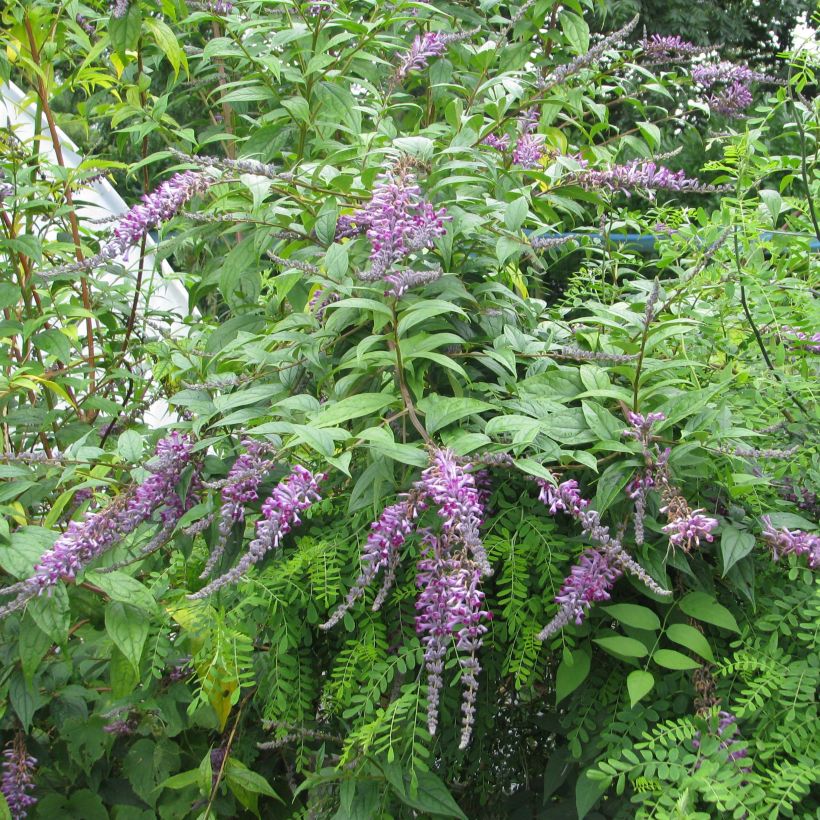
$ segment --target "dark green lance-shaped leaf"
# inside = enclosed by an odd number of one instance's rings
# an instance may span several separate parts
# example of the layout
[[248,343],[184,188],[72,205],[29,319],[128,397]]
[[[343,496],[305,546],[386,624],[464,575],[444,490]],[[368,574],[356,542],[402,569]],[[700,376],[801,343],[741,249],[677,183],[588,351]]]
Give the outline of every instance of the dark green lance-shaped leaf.
[[234,758],[229,758],[225,767],[225,778],[228,785],[239,798],[240,791],[248,795],[260,795],[270,797],[282,802],[280,798],[264,777],[249,769],[240,761]]
[[331,196],[326,199],[321,208],[314,224],[314,230],[319,241],[325,247],[329,246],[333,243],[335,235],[338,216],[338,208],[336,198]]
[[589,674],[592,659],[588,653],[580,650],[573,652],[567,650],[563,659],[558,667],[556,675],[556,705],[579,687]]
[[655,663],[664,668],[676,670],[685,670],[697,668],[702,665],[700,662],[688,656],[674,650],[662,649],[657,649],[652,656],[652,659]]
[[105,621],[106,631],[114,643],[138,672],[139,663],[149,628],[148,618],[142,610],[134,606],[117,601],[111,601],[106,605],[105,614]]
[[655,679],[651,672],[644,670],[634,670],[627,676],[627,687],[630,697],[630,705],[634,707],[639,701],[651,691],[655,683]]
[[609,787],[611,780],[607,779],[590,779],[586,770],[577,778],[575,792],[578,820],[583,820],[590,811],[597,803]]
[[633,471],[631,468],[616,463],[611,465],[601,474],[596,487],[595,508],[599,513],[603,513],[614,501],[629,479]]
[[383,393],[362,393],[345,398],[334,404],[324,405],[312,423],[317,427],[330,427],[335,426],[342,422],[378,413],[391,404],[398,401],[396,396]]
[[470,398],[461,398],[445,397],[437,395],[430,395],[418,402],[417,406],[425,415],[425,422],[428,432],[432,433],[446,426],[467,416],[494,409],[492,405],[486,402]]
[[609,637],[597,638],[593,641],[608,651],[620,655],[628,657],[638,658],[646,656],[648,653],[646,646],[638,640],[624,636],[613,636]]
[[717,602],[712,595],[701,591],[694,591],[687,594],[680,602],[680,608],[684,613],[697,620],[736,632],[740,631],[737,623],[733,615],[728,609]]
[[529,208],[528,201],[524,197],[520,197],[507,204],[505,211],[504,218],[505,225],[507,229],[513,232],[517,232],[526,218]]
[[139,3],[129,3],[125,14],[121,17],[110,16],[108,30],[112,45],[121,59],[126,60],[126,51],[135,51],[140,37],[142,24],[142,15]]
[[723,576],[740,560],[750,553],[755,545],[755,538],[753,534],[730,525],[722,527],[721,534],[721,552],[723,567]]
[[418,789],[414,795],[407,783],[403,784],[405,789],[400,789],[397,784],[391,778],[391,786],[401,801],[406,805],[422,813],[426,816],[452,817],[467,820],[466,816],[460,808],[440,778],[431,772],[418,771]]
[[618,621],[628,626],[639,629],[656,630],[660,628],[660,620],[654,611],[644,606],[632,604],[615,604],[603,607],[604,610]]
[[711,648],[705,636],[696,628],[688,624],[673,624],[666,629],[665,634],[668,639],[696,653],[705,659],[714,663],[715,659]]

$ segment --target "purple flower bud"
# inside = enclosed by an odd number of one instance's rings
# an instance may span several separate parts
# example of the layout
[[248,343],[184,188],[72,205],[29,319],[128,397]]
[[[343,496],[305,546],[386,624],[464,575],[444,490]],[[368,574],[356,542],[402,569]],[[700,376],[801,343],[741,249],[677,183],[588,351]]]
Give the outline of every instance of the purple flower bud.
[[386,282],[390,283],[391,287],[385,291],[385,296],[391,296],[397,298],[403,296],[406,292],[412,288],[425,285],[438,280],[442,277],[442,272],[440,268],[421,271],[407,270],[389,274],[384,277]]
[[37,763],[36,759],[28,754],[22,733],[18,733],[15,738],[5,749],[3,755],[5,759],[2,765],[3,772],[0,782],[0,789],[6,800],[11,816],[13,820],[22,820],[27,817],[27,810],[38,801],[30,793],[34,788],[33,773]]

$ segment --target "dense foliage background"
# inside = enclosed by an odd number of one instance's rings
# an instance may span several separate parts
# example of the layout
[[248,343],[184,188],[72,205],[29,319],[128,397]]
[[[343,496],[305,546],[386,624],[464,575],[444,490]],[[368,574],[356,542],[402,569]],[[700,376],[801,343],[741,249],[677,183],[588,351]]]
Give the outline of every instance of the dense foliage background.
[[[0,698],[5,816],[101,818],[329,817],[816,817],[818,763],[818,476],[818,144],[817,49],[790,49],[786,35],[811,3],[726,4],[726,14],[755,7],[732,41],[706,11],[721,4],[552,2],[480,3],[121,0],[97,4],[14,0],[4,5],[0,75],[30,95],[35,137],[6,126],[0,146],[0,308],[0,507]],[[102,174],[134,205],[127,215],[96,223],[76,216]],[[190,300],[183,313],[158,306],[154,293],[176,276]],[[769,41],[758,24],[775,5],[785,28]],[[65,160],[66,134],[84,159],[77,168]],[[684,20],[693,43],[673,37]]]

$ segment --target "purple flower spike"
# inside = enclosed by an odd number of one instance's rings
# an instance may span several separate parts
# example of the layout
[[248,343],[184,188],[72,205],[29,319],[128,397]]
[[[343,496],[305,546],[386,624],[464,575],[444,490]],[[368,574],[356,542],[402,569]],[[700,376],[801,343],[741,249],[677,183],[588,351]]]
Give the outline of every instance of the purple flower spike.
[[397,298],[401,297],[409,290],[415,287],[422,286],[434,282],[441,278],[442,272],[440,268],[420,271],[407,270],[389,274],[385,277],[385,281],[390,283],[391,287],[385,291],[385,296],[391,296]]
[[204,579],[210,575],[224,552],[228,537],[233,526],[244,519],[246,505],[258,499],[258,488],[273,466],[273,462],[263,457],[267,454],[267,446],[246,439],[243,443],[247,452],[239,456],[231,467],[221,492],[222,504],[220,515],[217,540],[200,577]]
[[395,73],[396,80],[403,80],[411,71],[420,70],[426,67],[430,59],[440,55],[446,51],[449,41],[446,35],[440,32],[429,32],[416,36],[408,53],[404,56]]
[[681,547],[684,551],[689,552],[693,546],[698,547],[702,538],[709,542],[714,540],[712,532],[718,525],[718,520],[702,515],[702,510],[694,510],[683,516],[672,521],[662,528],[669,536],[670,545],[674,548]]
[[113,0],[111,7],[111,17],[118,19],[124,17],[128,10],[130,4],[130,0]]
[[395,274],[394,267],[408,257],[411,253],[431,248],[435,238],[445,233],[444,223],[449,218],[443,208],[436,211],[430,203],[424,200],[412,174],[400,166],[382,175],[374,189],[373,197],[360,214],[353,217],[356,224],[367,225],[367,236],[372,243],[371,270],[360,276],[367,282],[385,278],[389,274]]
[[574,480],[565,481],[556,487],[546,481],[541,480],[539,484],[540,488],[539,501],[548,506],[551,515],[556,515],[559,511],[568,512],[573,515],[577,515],[590,503],[582,498],[579,487],[578,482]]
[[762,534],[764,539],[772,551],[773,560],[777,561],[784,555],[806,555],[809,568],[816,569],[820,564],[820,535],[810,534],[800,530],[776,529],[773,525],[769,516],[763,516],[764,529]]
[[464,694],[462,706],[463,715],[460,748],[466,748],[471,736],[475,713],[475,705],[480,667],[475,655],[488,628],[482,621],[491,619],[491,613],[483,609],[484,594],[478,587],[481,571],[477,564],[462,557],[444,558],[446,547],[439,539],[428,533],[425,542],[424,556],[419,563],[416,583],[421,591],[416,602],[416,629],[425,648],[425,663],[428,676],[428,730],[434,735],[438,725],[438,705],[443,684],[444,657],[453,635],[457,635],[457,649],[464,654],[460,656]]
[[18,593],[17,598],[0,610],[0,617],[22,608],[31,598],[63,581],[73,581],[78,573],[151,518],[160,508],[164,534],[170,531],[184,511],[184,506],[176,492],[176,487],[186,466],[190,463],[192,442],[188,436],[174,431],[158,442],[154,461],[146,466],[153,474],[130,493],[126,493],[116,499],[106,508],[97,512],[88,512],[82,522],[71,521],[66,529],[41,557],[30,578],[3,590],[2,594]]
[[379,609],[385,598],[394,578],[399,558],[399,551],[413,529],[413,523],[423,506],[415,496],[409,495],[406,499],[385,508],[378,519],[371,524],[371,529],[361,559],[362,569],[356,582],[349,592],[345,601],[321,627],[326,630],[334,626],[364,593],[367,587],[382,569],[386,570],[385,581],[373,606],[374,610]]
[[471,465],[460,465],[450,449],[438,449],[433,452],[430,466],[424,470],[416,487],[438,506],[438,513],[442,520],[442,533],[450,552],[458,544],[464,545],[486,576],[493,573],[478,532],[482,524],[483,508],[480,502],[480,495],[473,476],[469,472]]
[[623,165],[616,165],[606,170],[585,169],[570,176],[569,181],[577,184],[586,190],[606,189],[614,192],[621,191],[628,194],[631,190],[642,189],[649,191],[660,190],[695,193],[711,193],[731,191],[732,185],[710,185],[693,178],[688,178],[682,170],[674,172],[649,160],[634,160]]
[[521,135],[514,148],[512,158],[514,163],[524,168],[531,169],[539,167],[540,162],[544,155],[544,136],[540,134],[528,134]]
[[722,91],[709,97],[707,101],[711,110],[722,115],[732,117],[741,115],[754,101],[749,87],[741,82],[735,81],[725,87]]
[[22,734],[18,733],[13,741],[8,745],[3,754],[5,759],[2,765],[2,778],[0,782],[0,789],[7,802],[11,817],[15,820],[21,820],[27,817],[27,810],[38,801],[30,793],[34,787],[33,773],[37,763],[36,759],[28,754],[25,745]]
[[508,150],[510,143],[510,139],[509,135],[504,135],[500,137],[493,134],[488,134],[480,143],[501,152]]
[[665,36],[654,34],[649,39],[645,38],[640,41],[645,63],[652,64],[670,62],[680,62],[686,60],[703,52],[703,48],[682,39],[679,35],[671,36]]
[[555,600],[559,607],[558,613],[538,635],[538,640],[546,640],[565,626],[573,622],[577,625],[582,625],[586,613],[594,602],[609,600],[611,588],[622,572],[606,554],[591,548],[585,552],[571,571]]
[[110,259],[120,255],[129,248],[135,246],[149,230],[156,228],[176,215],[185,203],[194,196],[205,192],[212,183],[211,179],[201,173],[187,171],[175,175],[150,193],[143,195],[141,203],[131,208],[118,222],[113,232],[113,236],[103,249],[103,256]]
[[325,474],[314,475],[308,470],[300,465],[296,465],[289,476],[280,482],[262,506],[262,518],[256,523],[256,537],[250,544],[247,552],[240,560],[236,566],[197,592],[187,597],[192,600],[203,599],[224,586],[238,581],[251,567],[257,563],[271,550],[279,547],[284,536],[301,523],[299,513],[309,509],[314,502],[321,500],[318,484],[326,478]]

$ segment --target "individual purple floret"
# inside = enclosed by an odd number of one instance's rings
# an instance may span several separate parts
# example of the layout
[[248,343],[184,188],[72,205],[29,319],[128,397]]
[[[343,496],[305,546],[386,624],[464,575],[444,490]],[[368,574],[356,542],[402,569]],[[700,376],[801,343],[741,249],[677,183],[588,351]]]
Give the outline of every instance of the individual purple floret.
[[[412,530],[419,511],[425,508],[416,494],[408,494],[404,499],[385,508],[377,520],[373,522],[361,558],[361,572],[353,587],[349,591],[345,601],[320,628],[329,630],[336,624],[364,593],[367,587],[381,570],[385,570],[385,582],[379,594],[380,600],[376,603],[382,603],[394,576],[399,558],[399,551]],[[380,608],[374,602],[374,609]]]
[[777,561],[784,555],[806,555],[809,568],[816,569],[820,564],[820,536],[799,530],[778,529],[774,527],[769,516],[762,516],[764,527],[762,534],[764,539],[772,551],[773,560]]
[[710,185],[693,178],[688,178],[683,170],[674,172],[649,160],[640,159],[631,161],[623,165],[616,165],[604,170],[587,169],[571,174],[567,180],[579,185],[586,190],[606,189],[612,191],[621,191],[628,194],[631,190],[644,189],[649,191],[660,190],[667,190],[675,192],[700,193],[710,193],[723,192],[732,190],[732,185]]
[[234,525],[244,520],[246,505],[258,499],[258,488],[273,466],[273,462],[265,457],[268,453],[268,446],[249,440],[242,440],[246,452],[238,457],[232,466],[222,486],[221,493],[222,505],[220,514],[217,539],[200,578],[204,579],[210,575],[223,554],[230,532]]
[[305,511],[315,502],[321,500],[318,485],[327,476],[323,474],[314,475],[308,470],[300,465],[296,465],[289,476],[280,482],[262,506],[262,518],[256,523],[256,537],[249,545],[247,553],[242,557],[236,566],[188,598],[192,600],[203,599],[224,586],[237,582],[249,568],[257,563],[271,550],[279,547],[283,538],[295,526],[301,523],[299,513]]
[[72,521],[50,549],[43,553],[30,578],[3,590],[0,594],[18,593],[17,598],[0,610],[0,617],[22,608],[31,598],[56,585],[62,580],[70,581],[93,560],[99,557],[153,516],[155,511],[162,509],[161,518],[165,529],[181,515],[182,502],[176,492],[176,487],[186,466],[190,463],[192,442],[187,435],[174,431],[157,443],[155,460],[147,465],[152,474],[132,491],[121,496],[104,509],[97,512],[87,512],[82,522]]
[[693,510],[682,516],[673,520],[661,529],[669,535],[670,545],[675,548],[681,548],[688,553],[693,546],[698,547],[702,538],[711,543],[714,539],[712,532],[718,525],[718,520],[702,515],[702,510]]
[[643,62],[649,64],[676,62],[684,61],[703,52],[703,48],[682,39],[679,35],[665,36],[655,34],[648,38],[642,39],[639,44],[643,52]]
[[435,449],[432,454],[430,466],[422,472],[421,480],[415,486],[438,506],[438,513],[442,520],[442,534],[448,550],[452,552],[457,545],[465,546],[484,574],[489,576],[492,572],[479,532],[482,522],[483,508],[480,502],[480,495],[473,476],[469,472],[472,465],[459,463],[453,451],[446,449]]
[[413,252],[431,248],[435,237],[442,236],[445,232],[444,222],[448,219],[445,209],[435,210],[432,205],[421,196],[421,190],[411,172],[400,163],[381,176],[374,189],[373,197],[362,211],[363,223],[367,225],[367,235],[372,244],[370,271],[360,276],[367,282],[382,279]]
[[27,817],[28,809],[36,803],[37,799],[30,794],[34,787],[33,775],[37,762],[35,758],[28,754],[22,734],[18,733],[13,741],[9,743],[3,753],[4,759],[2,766],[2,778],[0,782],[0,790],[5,798],[12,820],[22,820]]
[[438,723],[438,704],[443,682],[444,657],[453,635],[457,635],[457,649],[466,654],[460,657],[464,693],[462,707],[463,716],[460,748],[466,748],[471,737],[480,667],[475,655],[487,630],[482,620],[491,619],[491,614],[483,608],[484,594],[478,586],[482,572],[478,565],[461,556],[445,558],[447,547],[434,536],[427,534],[424,556],[419,562],[416,583],[421,591],[416,602],[416,630],[425,649],[425,664],[428,675],[428,730],[435,735]]

